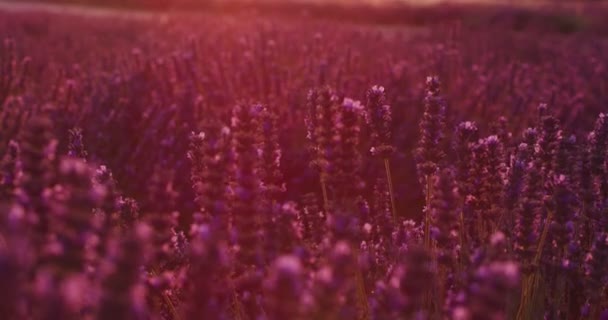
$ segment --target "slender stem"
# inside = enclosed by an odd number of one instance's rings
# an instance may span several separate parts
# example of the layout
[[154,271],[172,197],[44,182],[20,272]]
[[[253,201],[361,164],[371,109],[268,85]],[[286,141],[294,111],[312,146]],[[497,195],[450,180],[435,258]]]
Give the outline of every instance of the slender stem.
[[242,309],[241,308],[241,304],[238,298],[238,296],[236,291],[233,287],[232,289],[233,300],[234,308],[234,319],[236,320],[240,320],[244,318]]
[[[424,248],[432,253],[433,260],[435,260],[435,256],[432,249],[430,233],[431,211],[431,175],[426,175],[426,190],[425,195],[426,197],[425,204],[424,235]],[[425,291],[424,296],[424,302],[423,304],[431,316],[433,312],[433,291],[434,291],[432,287],[428,287]]]
[[459,263],[459,271],[462,271],[464,267],[464,261],[466,252],[465,245],[465,231],[464,214],[464,210],[460,210],[459,219],[460,230],[459,234],[460,252],[458,261]]
[[393,220],[393,225],[396,226],[397,224],[397,212],[396,208],[394,191],[391,172],[389,159],[385,157],[384,162],[384,164],[386,173],[390,199],[391,203],[392,216]]
[[549,227],[551,223],[553,215],[552,210],[548,214],[544,224],[540,239],[532,265],[536,270],[524,279],[522,296],[517,318],[519,320],[528,319],[531,315],[530,313],[536,301],[536,297],[540,280],[540,274],[538,270],[538,265],[540,262],[545,243],[548,235]]
[[530,294],[531,287],[530,283],[533,281],[534,273],[527,275],[526,274],[522,280],[522,290],[520,298],[520,302],[516,318],[518,320],[524,320],[528,318],[528,310],[531,293]]
[[534,260],[534,265],[536,266],[540,261],[542,254],[543,249],[545,244],[551,222],[552,221],[553,213],[551,210],[548,214],[544,224],[543,229],[539,243]]
[[[506,214],[507,215],[506,219],[507,219],[508,230],[507,235],[512,235],[514,231],[513,231],[515,227],[513,226],[515,225],[514,220],[514,216],[513,211],[509,210]],[[510,255],[513,251],[513,237],[511,236],[507,236],[507,251]]]
[[355,279],[357,287],[357,293],[358,307],[360,308],[359,313],[360,311],[359,318],[361,320],[366,320],[370,319],[369,307],[368,302],[364,281],[358,261],[359,261],[359,251],[355,248],[355,259],[357,260],[355,272]]
[[[169,311],[171,315],[171,319],[176,320],[180,320],[179,314],[176,310],[174,305],[170,298],[164,293],[166,292],[162,292],[161,295],[163,300],[168,307]],[[156,276],[157,274],[158,276],[159,272],[156,267],[153,267],[151,271],[152,275]]]
[[327,191],[326,182],[326,175],[322,173],[320,178],[320,182],[322,190],[323,200],[324,202],[323,207],[324,205],[324,210],[328,215],[329,211],[329,203]]
[[424,246],[427,250],[431,248],[430,228],[431,216],[431,175],[427,175],[426,178],[426,196],[425,219]]

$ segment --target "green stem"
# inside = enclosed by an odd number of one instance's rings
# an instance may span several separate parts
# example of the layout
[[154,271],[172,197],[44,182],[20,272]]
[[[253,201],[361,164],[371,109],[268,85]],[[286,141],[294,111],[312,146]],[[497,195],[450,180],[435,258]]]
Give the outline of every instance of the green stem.
[[460,212],[459,218],[460,230],[459,235],[460,253],[458,258],[459,266],[459,271],[463,271],[464,269],[464,260],[467,254],[466,248],[465,245],[465,232],[464,213],[462,209]]
[[[370,315],[368,301],[363,276],[359,265],[357,262],[355,273],[355,279],[357,287],[357,296],[359,311],[360,312],[359,317],[360,320],[366,320],[370,319]],[[359,261],[359,254],[358,250],[355,250],[355,258]]]
[[531,311],[535,306],[537,299],[538,291],[538,287],[540,283],[540,272],[538,269],[544,247],[548,234],[549,229],[553,216],[553,212],[550,211],[547,216],[543,228],[534,259],[533,258],[532,267],[537,269],[529,275],[525,277],[522,286],[522,295],[517,317],[518,320],[526,320],[532,317]]
[[235,320],[239,320],[244,319],[243,312],[241,308],[241,304],[238,298],[238,296],[236,291],[233,287],[232,289],[232,294],[234,309],[234,318]]
[[[177,312],[173,303],[169,297],[163,292],[161,294],[163,300],[168,307],[171,315],[171,319],[176,320],[180,320],[179,314]],[[152,275],[155,276],[159,274],[158,268],[154,267],[153,267],[151,271]]]
[[394,192],[392,178],[390,167],[390,163],[388,158],[384,158],[384,163],[389,191],[391,206],[393,222],[393,225],[396,226],[397,224],[397,212],[396,208]]
[[549,227],[551,223],[553,215],[553,212],[550,211],[548,214],[544,224],[543,229],[539,243],[534,260],[534,265],[537,266],[542,256],[542,252],[548,235]]
[[430,228],[431,216],[431,179],[431,175],[426,175],[426,197],[425,218],[424,241],[424,245],[425,249],[430,250],[431,248]]
[[[431,201],[432,197],[431,194],[432,190],[431,185],[431,175],[426,175],[426,192],[425,194],[426,198],[425,217],[424,221],[425,225],[424,232],[424,248],[429,251],[432,255],[432,259],[435,260],[435,255],[432,246],[430,234],[431,212]],[[434,300],[433,293],[435,290],[430,286],[425,290],[424,297],[424,302],[423,304],[425,308],[432,317],[434,308]]]
[[321,174],[320,181],[322,191],[323,199],[323,205],[325,213],[328,214],[329,212],[329,203],[327,190],[326,183],[326,176],[325,174]]

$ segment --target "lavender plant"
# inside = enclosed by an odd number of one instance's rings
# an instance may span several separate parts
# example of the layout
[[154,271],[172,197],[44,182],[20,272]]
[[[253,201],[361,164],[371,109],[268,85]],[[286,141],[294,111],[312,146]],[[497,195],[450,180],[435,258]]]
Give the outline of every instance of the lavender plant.
[[0,284],[0,312],[5,319],[217,319],[224,320],[321,319],[602,319],[606,314],[606,254],[608,122],[604,113],[608,81],[605,56],[608,46],[595,35],[582,33],[574,37],[542,37],[525,33],[476,31],[450,24],[413,35],[390,29],[374,30],[327,21],[284,21],[274,18],[241,16],[237,19],[209,15],[208,19],[141,19],[87,18],[41,13],[0,13],[0,35],[9,37],[0,48]]

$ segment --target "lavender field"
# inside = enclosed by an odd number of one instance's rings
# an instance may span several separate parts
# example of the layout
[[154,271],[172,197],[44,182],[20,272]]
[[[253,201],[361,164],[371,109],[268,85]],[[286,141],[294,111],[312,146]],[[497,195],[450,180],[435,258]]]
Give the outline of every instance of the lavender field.
[[121,14],[100,10],[35,10],[6,6],[0,10],[0,319],[209,320],[329,320],[452,319],[465,320],[608,319],[608,34],[592,28],[553,29],[542,19],[533,19],[522,29],[513,19],[482,28],[452,19],[423,26],[363,24],[330,19],[295,18],[257,14],[153,13]]

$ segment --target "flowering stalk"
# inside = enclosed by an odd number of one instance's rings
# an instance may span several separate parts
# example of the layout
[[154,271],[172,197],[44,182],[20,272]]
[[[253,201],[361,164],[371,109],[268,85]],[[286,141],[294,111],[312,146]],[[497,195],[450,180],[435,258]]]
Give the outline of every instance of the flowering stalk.
[[373,86],[367,93],[367,107],[366,120],[372,131],[372,137],[373,145],[370,151],[374,155],[380,156],[383,159],[385,170],[391,205],[391,211],[393,219],[393,224],[396,225],[397,221],[397,215],[394,192],[390,164],[390,156],[394,153],[394,148],[391,143],[391,126],[392,124],[391,107],[385,104],[386,97],[384,87],[380,86]]
[[337,147],[335,136],[335,126],[337,115],[337,109],[336,100],[337,98],[332,90],[328,88],[324,88],[319,90],[311,90],[308,96],[309,113],[307,118],[308,138],[312,145],[311,149],[313,153],[314,159],[311,164],[319,170],[320,178],[320,183],[322,191],[325,212],[328,213],[330,209],[329,199],[327,185],[330,173],[331,165],[334,160],[335,154]]
[[479,239],[485,239],[495,232],[497,227],[496,222],[503,219],[504,211],[501,205],[501,197],[504,187],[503,182],[504,180],[503,176],[506,172],[506,166],[504,162],[504,152],[502,143],[497,136],[493,135],[479,141],[475,153],[477,164],[481,166],[482,173],[484,176],[479,186],[479,194],[478,196],[480,227],[478,234]]
[[17,183],[17,178],[20,174],[19,161],[19,154],[20,152],[18,143],[12,140],[8,144],[8,149],[5,154],[0,165],[0,201],[5,202],[9,202],[14,199]]
[[68,143],[68,155],[72,157],[77,157],[86,160],[88,154],[84,146],[83,141],[82,129],[77,127],[76,128],[70,129],[68,133],[69,140]]
[[459,124],[456,128],[455,140],[453,148],[457,158],[455,173],[455,178],[458,186],[457,190],[460,197],[459,224],[459,240],[460,248],[459,263],[460,267],[464,267],[468,254],[471,236],[466,226],[470,223],[473,217],[471,202],[469,199],[473,199],[473,195],[476,184],[473,172],[473,145],[478,139],[478,130],[477,125],[473,122],[467,121]]
[[228,235],[229,215],[228,201],[227,196],[229,167],[231,163],[230,144],[230,129],[226,127],[214,126],[207,126],[206,131],[197,134],[193,133],[190,136],[190,149],[188,153],[188,157],[191,163],[191,180],[196,197],[195,200],[201,212],[205,218],[213,227],[215,231],[219,233],[219,237],[227,239]]
[[421,136],[419,146],[416,151],[416,157],[419,174],[423,180],[425,187],[425,230],[424,247],[430,250],[431,246],[430,228],[431,220],[431,208],[433,175],[437,172],[439,164],[441,163],[445,156],[440,147],[444,138],[445,117],[446,107],[444,99],[440,96],[440,83],[438,77],[434,76],[429,76],[426,80],[426,96],[424,102],[424,113],[420,125]]
[[586,258],[586,265],[585,265],[587,280],[587,293],[589,297],[588,306],[591,310],[587,316],[591,319],[600,319],[601,305],[602,295],[608,283],[608,276],[605,269],[606,263],[608,263],[608,237],[606,232],[598,232],[594,240],[593,246]]
[[310,250],[316,251],[321,243],[326,232],[327,227],[326,214],[319,206],[316,192],[303,195],[301,202],[302,202],[299,218],[298,216],[298,221],[301,226],[303,234],[303,238]]
[[269,319],[303,319],[302,294],[304,290],[303,269],[300,261],[298,257],[291,255],[284,255],[279,257],[274,261],[264,284],[265,298],[265,311]]
[[406,301],[403,305],[402,310],[402,316],[407,319],[425,319],[431,316],[429,308],[428,296],[424,294],[430,288],[434,287],[436,273],[436,269],[434,265],[434,259],[429,251],[422,247],[410,247],[407,252],[402,266],[401,266],[403,274],[400,278],[400,290]]
[[109,252],[107,259],[108,263],[104,263],[100,271],[102,279],[101,287],[102,291],[96,317],[101,320],[108,320],[115,319],[119,320],[136,319],[143,319],[148,316],[142,296],[145,293],[143,284],[140,280],[140,267],[143,262],[143,258],[141,254],[142,245],[137,235],[127,234],[119,239],[113,238],[109,244]]
[[231,296],[233,289],[219,284],[229,276],[229,271],[226,241],[220,238],[210,225],[204,224],[201,219],[192,225],[191,235],[192,239],[188,254],[190,262],[190,266],[185,274],[185,296],[184,307],[181,314],[184,319],[200,319],[212,314],[218,319],[228,319],[228,314]]
[[[541,277],[542,275],[539,266],[545,245],[550,224],[552,220],[552,215],[551,210],[544,220],[542,220],[543,204],[543,189],[542,160],[538,157],[536,157],[529,163],[527,176],[523,194],[526,195],[522,202],[519,210],[516,242],[517,248],[517,252],[520,256],[524,275],[522,279],[522,290],[519,308],[517,314],[517,319],[529,319],[540,316],[539,312],[543,309],[542,304],[544,300],[542,296]],[[523,138],[529,142],[536,138],[536,130],[527,130]]]
[[433,201],[433,226],[437,230],[435,238],[437,248],[438,276],[438,284],[440,285],[434,298],[440,301],[445,301],[448,294],[452,292],[455,288],[454,278],[456,277],[456,273],[462,271],[457,265],[458,256],[459,222],[458,213],[456,209],[456,198],[453,173],[452,169],[444,169],[437,177],[434,188],[436,191]]
[[164,273],[167,268],[167,263],[170,262],[172,253],[171,242],[173,235],[173,231],[177,224],[177,219],[179,215],[177,212],[169,213],[151,212],[145,218],[149,231],[147,242],[152,245],[149,250],[148,273],[149,271],[148,287],[151,292],[150,299],[155,299],[154,293],[161,298],[161,302],[159,308],[167,308],[172,319],[180,319],[173,302],[166,292],[173,284],[167,280]]
[[521,301],[517,315],[517,319],[531,319],[538,315],[543,309],[543,286],[544,282],[542,274],[539,267],[539,264],[543,255],[543,249],[545,246],[549,230],[549,227],[553,218],[553,213],[551,210],[546,217],[535,255],[532,264],[535,270],[524,278],[522,289]]
[[513,295],[519,289],[520,279],[520,269],[518,264],[514,261],[505,258],[505,235],[499,231],[490,236],[490,245],[482,248],[476,258],[472,263],[472,268],[468,277],[468,284],[463,293],[463,303],[452,310],[451,318],[456,320],[475,319],[509,319],[509,302]]
[[[231,123],[232,139],[232,145],[235,159],[233,171],[235,175],[234,182],[233,221],[233,230],[236,235],[236,245],[237,245],[235,274],[236,278],[234,302],[237,315],[242,313],[250,318],[256,317],[260,312],[259,307],[256,302],[256,298],[259,293],[259,268],[264,264],[263,247],[261,227],[268,221],[269,217],[261,215],[259,200],[260,200],[260,188],[258,146],[260,140],[259,121],[263,108],[259,105],[244,106],[239,104],[233,110]],[[238,282],[244,284],[239,286]]]
[[[515,237],[516,214],[517,206],[523,197],[522,193],[525,181],[525,175],[529,158],[529,148],[527,144],[521,143],[518,147],[510,166],[508,177],[504,192],[503,201],[505,209],[502,221],[498,225],[504,225],[503,229],[506,229],[503,231],[507,236],[507,241],[511,244]],[[513,249],[513,245],[508,245],[507,247],[508,251]]]
[[[361,191],[365,185],[360,176],[361,164],[361,157],[359,153],[359,145],[360,121],[363,114],[363,107],[360,102],[345,97],[338,114],[336,125],[339,139],[338,154],[334,165],[336,172],[333,178],[335,184],[336,196],[336,203],[341,206],[336,210],[344,210],[348,208],[354,208],[359,201],[360,203]],[[369,319],[369,306],[367,294],[361,269],[359,263],[360,253],[354,240],[354,256],[357,263],[355,271],[355,278],[357,293],[357,299],[359,310],[359,317],[362,319]],[[357,223],[359,219],[355,219],[351,217],[344,217],[348,224],[353,223]],[[352,234],[348,236],[357,239],[356,234]],[[350,209],[352,213],[358,211],[355,209]]]
[[237,243],[240,247],[237,256],[242,268],[246,268],[261,265],[261,244],[259,238],[260,223],[263,223],[259,209],[260,181],[258,175],[258,160],[257,147],[259,135],[259,118],[262,108],[258,105],[238,106],[234,108],[232,121],[233,143],[233,148],[235,156],[235,184],[234,189],[235,197],[233,205],[234,216],[233,221],[237,234]]
[[593,130],[588,136],[590,151],[590,166],[594,181],[595,192],[600,203],[608,197],[608,183],[605,178],[607,172],[605,163],[608,152],[608,114],[600,113],[596,121]]
[[320,268],[316,273],[313,279],[312,293],[315,303],[311,315],[307,318],[314,319],[320,319],[327,320],[339,318],[346,318],[353,319],[357,318],[357,313],[352,298],[353,291],[357,289],[350,280],[352,275],[352,265],[356,263],[352,248],[347,241],[337,241],[331,249],[326,265]]
[[[361,166],[361,156],[359,152],[359,147],[360,141],[359,137],[361,128],[360,124],[363,108],[359,101],[355,101],[348,98],[344,98],[340,106],[338,116],[335,123],[336,131],[335,138],[339,143],[336,149],[336,157],[330,167],[333,173],[330,181],[332,189],[335,193],[335,202],[351,202],[356,201],[361,194],[364,184],[360,176]],[[338,103],[338,97],[334,95],[333,99]]]
[[283,200],[283,195],[285,192],[285,184],[283,180],[283,175],[281,171],[281,163],[282,151],[279,144],[278,117],[275,110],[265,107],[262,118],[262,135],[263,139],[262,152],[262,161],[263,165],[261,169],[261,180],[266,200],[272,205]]
[[30,119],[21,141],[21,162],[23,175],[19,182],[18,201],[26,210],[26,222],[30,225],[34,235],[34,246],[40,248],[47,242],[45,238],[48,234],[50,229],[50,223],[48,214],[50,205],[48,197],[45,192],[51,187],[56,172],[55,153],[56,140],[52,138],[52,124],[49,118],[44,116],[41,116]]

